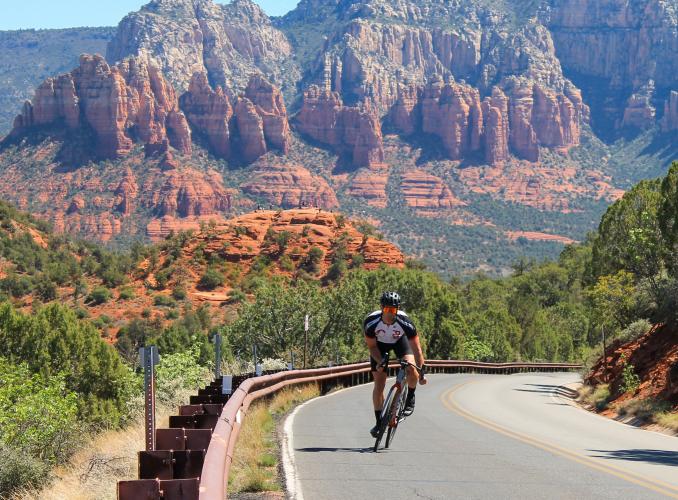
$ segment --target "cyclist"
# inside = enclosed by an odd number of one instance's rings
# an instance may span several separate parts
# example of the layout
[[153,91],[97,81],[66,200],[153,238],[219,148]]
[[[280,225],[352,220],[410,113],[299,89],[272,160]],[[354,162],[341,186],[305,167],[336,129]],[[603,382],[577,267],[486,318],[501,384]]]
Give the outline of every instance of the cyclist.
[[393,291],[388,291],[381,294],[381,309],[370,313],[364,321],[364,327],[365,339],[370,352],[371,370],[374,381],[374,385],[372,398],[377,425],[370,430],[373,437],[377,436],[380,418],[384,400],[384,391],[387,375],[383,365],[384,357],[392,348],[395,352],[396,356],[409,362],[422,367],[420,376],[414,367],[408,365],[407,372],[407,382],[409,390],[404,411],[405,416],[411,415],[415,405],[415,391],[418,379],[422,385],[427,383],[424,373],[424,359],[416,327],[404,311],[399,310],[401,302],[399,294]]

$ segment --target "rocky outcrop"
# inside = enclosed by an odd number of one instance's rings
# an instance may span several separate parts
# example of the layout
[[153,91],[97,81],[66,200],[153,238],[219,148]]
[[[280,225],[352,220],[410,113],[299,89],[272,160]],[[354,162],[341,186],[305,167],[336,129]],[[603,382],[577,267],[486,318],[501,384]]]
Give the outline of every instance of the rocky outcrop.
[[533,161],[539,160],[539,146],[566,149],[579,143],[581,124],[588,119],[588,111],[577,90],[568,86],[562,94],[528,81],[522,81],[507,90],[508,95],[498,87],[494,87],[491,94],[481,102],[478,90],[468,85],[454,82],[444,83],[438,79],[430,83],[426,88],[417,90],[411,86],[402,88],[401,95],[388,116],[390,124],[397,130],[405,134],[418,131],[439,136],[449,159],[460,160],[476,152],[483,151],[486,162],[495,165],[505,162],[511,153],[521,158]]
[[139,193],[139,189],[134,174],[130,168],[127,168],[124,175],[117,188],[114,194],[115,195],[114,208],[124,217],[128,217],[135,211],[135,202]]
[[263,155],[266,151],[266,145],[263,120],[257,112],[256,108],[252,102],[244,96],[238,100],[236,107],[235,113],[240,142],[240,152],[243,158],[247,162],[251,162]]
[[125,155],[131,150],[134,140],[149,144],[158,144],[167,139],[171,145],[183,153],[191,153],[190,132],[184,116],[179,110],[175,92],[156,68],[139,59],[127,59],[114,66],[109,66],[101,56],[82,55],[78,67],[69,74],[47,79],[37,90],[33,102],[27,102],[21,115],[16,118],[13,134],[18,135],[35,126],[47,126],[91,129],[95,137],[94,151],[97,157],[104,158],[113,158]]
[[413,170],[405,173],[402,178],[401,189],[407,205],[414,208],[423,209],[447,209],[467,205],[465,203],[454,196],[448,186],[438,177],[426,173],[420,170]]
[[[122,20],[113,39],[109,44],[107,51],[108,60],[117,61],[129,56],[142,56],[160,68],[179,91],[186,91],[194,74],[198,72],[205,72],[211,81],[223,88],[244,89],[251,74],[260,73],[277,76],[276,83],[288,82],[292,85],[299,77],[299,72],[292,58],[292,47],[284,34],[274,27],[262,9],[250,0],[237,0],[226,5],[218,4],[210,0],[154,0]],[[285,74],[279,70],[286,67]]]
[[283,97],[279,90],[260,75],[252,75],[244,95],[237,99],[234,109],[228,96],[220,86],[213,90],[205,73],[196,73],[191,80],[188,91],[181,96],[180,104],[195,133],[205,138],[210,149],[217,156],[225,159],[238,157],[248,163],[254,161],[272,148],[284,154],[288,152],[291,136]]
[[[678,70],[678,13],[673,2],[665,0],[639,0],[631,2],[623,0],[553,0],[546,23],[551,31],[560,61],[565,71],[577,75],[592,94],[603,94],[606,98],[598,103],[595,110],[601,122],[608,115],[613,117],[612,124],[645,128],[652,120],[650,106],[642,95],[642,89],[651,82],[662,93],[674,87]],[[654,91],[649,95],[654,104],[656,97]]]
[[254,196],[263,198],[268,202],[276,206],[287,208],[307,206],[329,209],[338,207],[338,202],[335,194],[325,180],[318,176],[314,176],[306,169],[297,165],[276,165],[263,167],[253,174],[252,180],[242,185],[241,189],[246,193]]
[[670,132],[678,129],[678,91],[671,91],[668,98],[665,103],[664,108],[664,113],[661,122],[661,127],[664,132]]
[[384,160],[383,141],[380,120],[375,110],[367,102],[355,107],[344,106],[338,93],[321,90],[318,86],[312,85],[304,94],[303,105],[296,118],[299,130],[304,134],[317,141],[330,146],[339,152],[350,153],[354,167],[377,167],[382,165]]
[[384,209],[387,205],[386,186],[388,181],[388,171],[377,172],[369,170],[360,170],[351,181],[348,188],[348,195],[365,200],[368,205]]
[[253,75],[250,79],[244,95],[254,104],[257,114],[262,118],[264,136],[267,143],[273,148],[279,150],[284,154],[288,152],[291,139],[291,134],[287,116],[287,112],[282,94],[277,88],[260,75]]
[[152,203],[158,217],[168,216],[177,217],[207,216],[231,210],[233,205],[234,191],[224,188],[222,178],[217,172],[203,173],[192,170],[178,171],[174,170],[165,173],[165,180],[159,192],[153,194]]

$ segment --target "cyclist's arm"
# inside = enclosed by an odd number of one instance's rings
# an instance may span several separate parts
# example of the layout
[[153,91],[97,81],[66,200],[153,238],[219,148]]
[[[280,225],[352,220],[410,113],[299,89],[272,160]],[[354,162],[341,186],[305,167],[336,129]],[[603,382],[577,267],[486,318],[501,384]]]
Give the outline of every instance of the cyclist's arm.
[[417,335],[409,339],[411,347],[413,351],[414,356],[416,365],[420,367],[424,365],[425,361],[418,334]]
[[369,350],[371,357],[379,364],[382,360],[382,356],[380,351],[377,345],[377,341],[375,337],[365,336],[365,340]]

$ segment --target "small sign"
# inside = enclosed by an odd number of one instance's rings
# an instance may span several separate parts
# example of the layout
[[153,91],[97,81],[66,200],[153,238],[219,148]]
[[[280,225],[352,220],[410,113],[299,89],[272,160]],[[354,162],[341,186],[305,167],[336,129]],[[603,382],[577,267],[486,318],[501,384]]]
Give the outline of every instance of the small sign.
[[228,395],[232,394],[232,376],[223,376],[222,381],[222,394],[224,395]]
[[305,315],[304,324],[304,328],[307,332],[309,328],[309,315]]
[[294,367],[292,363],[288,363],[287,366],[288,371],[290,371],[294,369]]
[[255,372],[256,376],[261,376],[263,372],[262,366],[261,364],[257,364],[255,367]]

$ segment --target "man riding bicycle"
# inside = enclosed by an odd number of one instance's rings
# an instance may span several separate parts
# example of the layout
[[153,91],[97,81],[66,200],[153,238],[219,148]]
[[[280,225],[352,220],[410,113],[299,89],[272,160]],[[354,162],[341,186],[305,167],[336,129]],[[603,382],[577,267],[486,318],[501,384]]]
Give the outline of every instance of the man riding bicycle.
[[377,437],[379,426],[380,417],[384,401],[384,391],[387,375],[383,361],[387,353],[393,349],[397,357],[411,363],[421,367],[421,376],[418,376],[417,370],[412,366],[407,367],[407,383],[409,388],[404,413],[407,417],[412,414],[415,404],[415,391],[418,380],[422,385],[427,383],[424,373],[424,359],[416,327],[404,311],[399,310],[401,302],[400,297],[397,292],[389,291],[383,293],[381,297],[381,309],[370,313],[364,321],[364,327],[365,339],[370,352],[371,370],[374,381],[374,385],[372,398],[377,425],[370,430],[372,436]]

